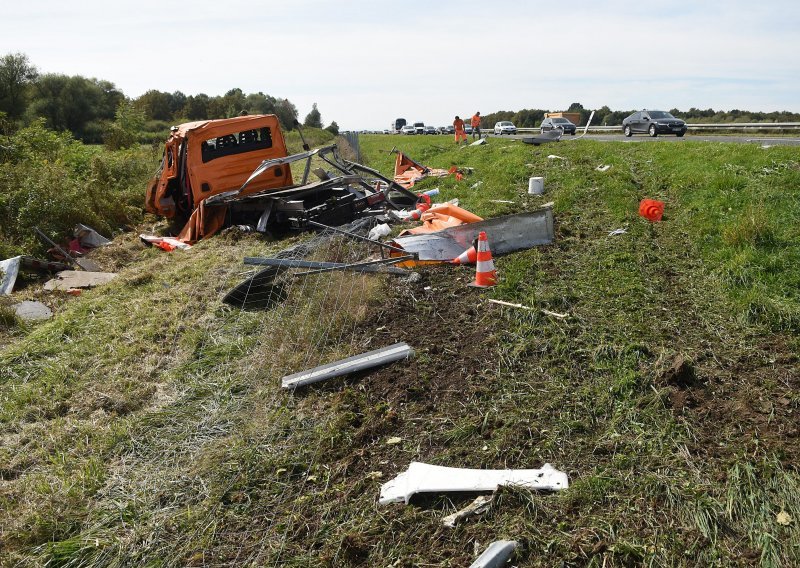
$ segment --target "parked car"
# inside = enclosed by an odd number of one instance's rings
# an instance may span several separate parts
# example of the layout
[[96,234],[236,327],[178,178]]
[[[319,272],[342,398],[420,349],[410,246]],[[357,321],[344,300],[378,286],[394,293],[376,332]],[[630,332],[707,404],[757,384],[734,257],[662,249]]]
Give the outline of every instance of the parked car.
[[540,128],[541,134],[559,128],[563,130],[565,134],[575,135],[577,127],[568,119],[561,117],[547,117],[541,122]]
[[445,134],[454,134],[455,132],[454,126],[453,125],[449,125],[443,128],[445,128]]
[[465,129],[464,129],[466,134],[472,134],[473,130],[472,126],[470,125],[465,125]]
[[413,125],[416,130],[416,134],[424,134],[425,123],[421,122],[415,122]]
[[513,123],[509,121],[499,121],[494,126],[494,134],[497,135],[509,134],[509,135],[517,133],[517,129]]
[[433,135],[437,134],[437,132],[436,127],[430,126],[425,126],[423,130],[424,134],[429,135]]
[[401,128],[401,134],[408,135],[415,135],[416,133],[416,128],[412,125],[406,125]]
[[683,137],[687,130],[686,123],[682,120],[675,117],[670,112],[655,110],[644,110],[634,113],[624,119],[622,124],[624,133],[626,137],[630,137],[635,133],[649,134],[651,137],[655,137],[659,134],[674,134],[678,137]]

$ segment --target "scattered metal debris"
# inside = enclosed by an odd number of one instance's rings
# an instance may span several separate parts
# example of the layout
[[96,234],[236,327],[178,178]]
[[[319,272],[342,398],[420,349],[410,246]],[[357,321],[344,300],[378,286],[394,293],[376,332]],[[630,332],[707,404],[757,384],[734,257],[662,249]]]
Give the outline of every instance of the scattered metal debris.
[[116,278],[117,273],[97,272],[87,272],[66,270],[58,273],[55,278],[48,281],[44,284],[43,289],[50,291],[67,291],[71,289],[82,288],[89,288],[105,284]]
[[48,306],[38,301],[23,301],[12,306],[18,318],[27,321],[32,321],[43,320],[51,318],[53,313]]
[[401,152],[398,152],[395,164],[395,169],[394,182],[409,190],[416,183],[428,177],[442,177],[446,176],[450,173],[448,170],[432,168],[420,164]]
[[396,344],[344,359],[297,373],[282,377],[282,388],[295,388],[363,370],[369,369],[404,359],[411,358],[414,354],[413,349],[403,341]]
[[38,227],[34,227],[34,230],[40,238],[53,247],[64,257],[64,260],[70,264],[78,266],[84,270],[91,272],[99,272],[101,267],[89,259],[75,257],[53,241],[42,231]]
[[471,564],[469,568],[499,568],[505,565],[515,551],[518,545],[517,541],[502,540],[491,543],[487,549]]
[[563,129],[554,129],[535,136],[522,138],[522,143],[531,144],[535,146],[538,146],[544,143],[555,142],[559,142],[563,134]]
[[401,502],[408,504],[411,497],[418,493],[471,492],[480,492],[495,491],[498,487],[507,485],[520,486],[535,490],[553,491],[566,489],[568,485],[568,478],[566,473],[557,470],[547,463],[541,469],[491,470],[466,469],[431,465],[419,462],[412,462],[406,472],[400,473],[397,477],[382,485],[378,504]]
[[425,234],[396,237],[392,243],[403,249],[406,254],[417,254],[420,261],[449,262],[470,247],[480,232],[484,231],[492,237],[492,251],[494,255],[504,254],[552,243],[554,235],[552,210],[547,203],[543,208],[536,211],[504,216],[472,223],[468,223]]
[[442,525],[448,528],[453,528],[460,522],[470,517],[485,513],[490,507],[493,500],[493,495],[483,495],[477,497],[474,501],[467,506],[453,514],[447,516],[442,519]]

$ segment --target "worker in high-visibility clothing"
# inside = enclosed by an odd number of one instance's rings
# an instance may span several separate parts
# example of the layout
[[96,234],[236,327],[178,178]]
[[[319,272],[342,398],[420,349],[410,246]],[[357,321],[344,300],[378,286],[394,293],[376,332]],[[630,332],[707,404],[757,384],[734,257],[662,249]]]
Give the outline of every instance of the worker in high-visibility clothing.
[[481,133],[480,129],[481,121],[480,112],[478,111],[471,117],[472,134],[473,140],[476,136],[479,140],[481,137]]
[[468,139],[465,130],[465,123],[460,117],[456,115],[453,123],[455,134],[455,141],[457,144],[462,140],[466,143]]

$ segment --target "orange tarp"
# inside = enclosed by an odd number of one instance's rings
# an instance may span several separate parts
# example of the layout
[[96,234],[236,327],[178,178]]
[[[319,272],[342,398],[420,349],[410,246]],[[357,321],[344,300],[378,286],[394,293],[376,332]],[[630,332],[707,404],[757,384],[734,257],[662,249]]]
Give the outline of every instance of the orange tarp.
[[206,209],[204,200],[199,205],[192,213],[189,219],[178,236],[178,240],[187,243],[192,244],[217,232],[223,227],[227,211],[227,206],[217,206]]
[[416,182],[429,176],[442,177],[448,175],[448,171],[443,169],[433,169],[417,163],[401,152],[397,156],[395,166],[395,172],[394,181],[406,189],[410,189]]
[[466,210],[451,204],[444,204],[432,207],[427,211],[423,213],[421,217],[422,225],[402,232],[400,236],[408,234],[421,234],[434,232],[451,227],[467,223],[472,223],[482,221],[482,218]]

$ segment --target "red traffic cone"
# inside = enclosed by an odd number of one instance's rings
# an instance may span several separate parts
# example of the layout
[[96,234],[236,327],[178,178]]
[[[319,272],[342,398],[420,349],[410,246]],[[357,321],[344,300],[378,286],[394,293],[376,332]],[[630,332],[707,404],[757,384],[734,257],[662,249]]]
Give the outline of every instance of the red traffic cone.
[[485,288],[490,287],[497,285],[497,274],[493,262],[486,233],[481,231],[478,238],[476,273],[475,281],[470,286]]
[[455,264],[474,264],[477,259],[477,252],[474,246],[472,246],[460,255],[449,262]]
[[639,214],[652,222],[661,221],[663,216],[665,206],[665,202],[649,199],[645,199],[640,202],[639,210]]

